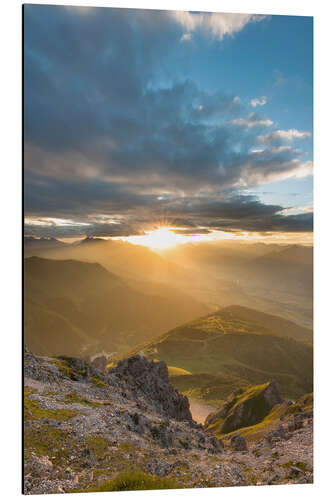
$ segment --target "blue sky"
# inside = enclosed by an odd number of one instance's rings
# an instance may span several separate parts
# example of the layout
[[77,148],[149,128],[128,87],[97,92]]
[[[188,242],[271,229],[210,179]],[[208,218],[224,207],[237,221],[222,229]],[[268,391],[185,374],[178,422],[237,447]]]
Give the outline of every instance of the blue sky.
[[223,232],[273,234],[310,234],[312,230],[312,69],[312,18],[288,16],[260,16],[179,12],[60,7],[26,5],[24,9],[25,28],[25,207],[27,234],[66,237],[83,235],[122,236],[141,234],[163,219],[187,235]]

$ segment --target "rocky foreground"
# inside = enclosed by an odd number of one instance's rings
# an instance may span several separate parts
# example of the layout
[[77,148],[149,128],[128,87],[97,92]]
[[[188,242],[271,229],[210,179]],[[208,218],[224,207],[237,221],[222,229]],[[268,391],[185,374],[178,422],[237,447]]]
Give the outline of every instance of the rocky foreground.
[[169,380],[167,366],[162,362],[148,362],[145,358],[138,356],[123,360],[107,374],[86,362],[75,358],[42,358],[25,351],[25,419],[24,494],[59,493],[96,490],[125,471],[142,471],[152,477],[170,479],[170,487],[206,487],[298,483],[309,483],[313,482],[312,463],[313,435],[312,416],[309,412],[293,414],[283,418],[275,428],[258,440],[248,442],[238,433],[220,440],[208,429],[193,421],[187,398],[174,389]]

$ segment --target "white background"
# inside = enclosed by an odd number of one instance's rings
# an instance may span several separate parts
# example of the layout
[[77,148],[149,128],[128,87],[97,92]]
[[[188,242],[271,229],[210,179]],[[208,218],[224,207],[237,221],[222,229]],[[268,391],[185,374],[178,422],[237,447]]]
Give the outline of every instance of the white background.
[[[113,500],[160,499],[198,499],[203,496],[208,499],[266,499],[302,497],[301,499],[328,498],[333,490],[333,473],[332,458],[333,444],[332,407],[333,337],[332,250],[333,245],[332,230],[332,153],[333,145],[332,128],[333,116],[332,95],[333,89],[332,68],[333,32],[332,3],[324,0],[172,0],[76,1],[31,2],[32,3],[156,8],[163,9],[196,10],[266,14],[307,15],[314,16],[315,50],[315,134],[315,206],[315,343],[315,485],[255,487],[244,487],[217,489],[123,493],[75,494],[75,498],[104,498],[108,496]],[[1,468],[0,495],[7,499],[20,498],[21,482],[21,297],[21,106],[21,48],[22,38],[21,27],[22,17],[20,0],[2,0],[0,13],[1,25],[0,33],[1,65],[1,128],[0,173],[1,267],[1,356],[0,360],[1,374],[1,446],[0,450]]]

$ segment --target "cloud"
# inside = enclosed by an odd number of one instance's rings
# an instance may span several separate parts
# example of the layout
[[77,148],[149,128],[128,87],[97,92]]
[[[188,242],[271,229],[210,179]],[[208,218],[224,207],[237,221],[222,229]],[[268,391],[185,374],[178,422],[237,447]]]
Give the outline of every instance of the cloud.
[[274,123],[272,120],[268,119],[262,119],[255,113],[250,113],[246,119],[244,118],[238,118],[231,120],[231,124],[235,126],[242,127],[268,127],[273,125]]
[[[193,14],[185,13],[182,21],[177,20],[174,14],[166,12],[117,9],[91,9],[88,13],[56,6],[26,5],[25,10],[25,143],[24,158],[25,214],[30,220],[26,228],[34,234],[42,230],[44,235],[118,235],[139,234],[151,224],[168,217],[180,224],[180,229],[210,230],[214,227],[247,227],[245,213],[261,213],[253,216],[252,226],[266,227],[268,219],[279,221],[278,210],[284,207],[267,207],[254,200],[237,196],[242,187],[307,175],[312,172],[312,163],[303,161],[297,149],[276,147],[256,151],[258,128],[270,127],[274,123],[254,112],[246,117],[246,108],[238,96],[220,91],[208,92],[181,74],[172,79],[164,61],[173,57],[186,56],[189,47],[179,43],[187,23],[186,33],[192,34],[195,29],[206,29],[207,22],[211,33],[216,23],[216,37],[233,34],[252,19]],[[30,222],[38,219],[46,222],[40,226]],[[52,225],[45,223],[51,220],[59,222]],[[214,201],[214,214],[209,199]],[[270,211],[262,220],[264,210]]]
[[311,133],[308,131],[300,131],[296,129],[290,129],[288,130],[277,130],[267,135],[258,136],[258,141],[262,144],[277,144],[282,141],[286,141],[290,142],[296,139],[303,139],[301,140],[307,139],[311,137]]
[[186,11],[173,11],[169,13],[186,31],[186,33],[200,31],[216,39],[221,40],[226,36],[230,36],[242,30],[247,24],[255,22],[260,22],[267,18],[267,16],[247,14],[219,13],[193,13]]
[[250,104],[252,107],[263,106],[267,103],[267,98],[264,96],[261,97],[252,99],[250,102]]
[[183,42],[187,42],[192,41],[192,34],[190,33],[184,33],[181,37],[180,41]]
[[[90,217],[84,227],[79,221],[59,219],[53,219],[51,223],[49,218],[27,219],[25,225],[25,234],[33,236],[54,237],[77,237],[86,235],[91,236],[117,237],[144,234],[144,230],[150,229],[154,225],[166,221],[170,225],[177,228],[175,232],[186,235],[203,234],[208,234],[213,231],[229,231],[236,232],[243,231],[266,232],[305,232],[312,231],[313,221],[313,214],[311,210],[299,213],[295,213],[278,205],[269,205],[261,203],[255,196],[240,195],[235,193],[222,199],[201,196],[193,202],[193,198],[174,198],[172,203],[166,202],[159,219],[156,215],[152,221],[151,209],[142,210],[142,206],[137,207],[139,211],[137,214],[134,205],[129,206],[132,213],[130,224],[124,215],[117,220],[103,220],[99,217]],[[168,214],[167,219],[163,218],[162,212]]]

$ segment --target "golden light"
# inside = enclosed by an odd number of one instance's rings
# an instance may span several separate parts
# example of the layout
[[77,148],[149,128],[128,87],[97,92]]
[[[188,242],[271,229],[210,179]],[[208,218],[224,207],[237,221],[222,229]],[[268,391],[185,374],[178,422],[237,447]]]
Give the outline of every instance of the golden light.
[[161,227],[154,230],[146,231],[145,235],[139,236],[134,236],[126,238],[129,242],[149,247],[153,249],[164,249],[169,248],[175,246],[180,243],[184,243],[187,239],[183,236],[175,233],[170,228],[166,227]]

